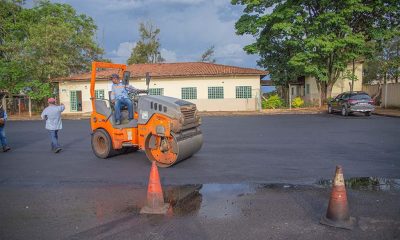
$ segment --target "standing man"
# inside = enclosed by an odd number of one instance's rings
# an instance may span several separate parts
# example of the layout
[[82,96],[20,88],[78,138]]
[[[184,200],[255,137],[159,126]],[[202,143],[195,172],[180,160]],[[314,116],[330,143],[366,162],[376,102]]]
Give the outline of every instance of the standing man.
[[10,150],[11,148],[7,145],[7,141],[5,133],[5,125],[7,118],[7,114],[5,110],[4,110],[2,105],[0,105],[0,142],[2,146],[3,152],[6,152]]
[[65,106],[61,103],[60,107],[56,105],[56,100],[53,98],[49,98],[48,101],[49,106],[45,108],[41,115],[42,119],[46,120],[46,124],[45,128],[48,130],[51,142],[51,148],[55,153],[59,153],[62,149],[58,142],[58,131],[62,129],[61,113],[65,110]]
[[125,105],[127,106],[129,114],[129,120],[133,120],[133,105],[131,100],[128,95],[128,91],[133,91],[138,90],[130,85],[126,86],[120,82],[118,74],[111,74],[111,79],[113,83],[112,85],[111,100],[115,105],[115,122],[118,126],[121,122],[121,107]]

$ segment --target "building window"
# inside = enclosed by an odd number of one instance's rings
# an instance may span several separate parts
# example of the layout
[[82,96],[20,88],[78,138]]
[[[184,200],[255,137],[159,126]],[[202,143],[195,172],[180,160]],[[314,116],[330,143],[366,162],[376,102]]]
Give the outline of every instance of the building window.
[[70,107],[71,106],[70,110],[73,111],[77,111],[77,96],[76,91],[70,91],[70,105],[71,103]]
[[82,91],[70,91],[70,111],[82,111]]
[[291,94],[293,97],[294,93],[294,87],[291,87]]
[[95,98],[98,99],[104,99],[104,90],[95,90]]
[[236,98],[245,98],[247,99],[252,97],[251,90],[251,86],[236,86]]
[[164,95],[164,88],[150,88],[149,91],[149,95]]
[[223,99],[224,97],[224,91],[223,87],[208,87],[208,99]]
[[305,92],[306,94],[310,94],[310,84],[306,84],[305,87]]
[[197,99],[197,88],[195,87],[186,87],[181,89],[181,93],[182,99]]

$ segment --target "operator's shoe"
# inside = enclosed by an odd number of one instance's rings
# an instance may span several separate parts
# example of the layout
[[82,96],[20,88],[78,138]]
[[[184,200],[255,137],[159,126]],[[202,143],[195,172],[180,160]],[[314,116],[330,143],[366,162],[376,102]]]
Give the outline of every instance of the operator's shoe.
[[118,125],[122,124],[121,123],[118,119],[115,124]]
[[12,149],[8,146],[3,146],[3,152],[7,152],[8,151]]
[[54,150],[55,153],[58,153],[63,149],[59,147]]

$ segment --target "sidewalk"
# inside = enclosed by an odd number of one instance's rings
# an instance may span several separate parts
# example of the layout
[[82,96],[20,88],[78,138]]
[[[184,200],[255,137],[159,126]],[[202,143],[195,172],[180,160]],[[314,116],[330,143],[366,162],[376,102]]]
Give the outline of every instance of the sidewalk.
[[395,117],[400,117],[400,109],[387,109],[379,107],[377,107],[373,113],[373,114],[382,116]]
[[318,108],[312,107],[314,108],[300,108],[294,109],[296,108],[288,109],[264,109],[261,111],[226,111],[208,112],[204,111],[199,113],[202,116],[238,116],[259,115],[270,115],[291,114],[322,114],[326,112],[326,108]]
[[[40,115],[38,114],[32,114],[31,118],[28,114],[19,114],[21,115],[15,114],[17,115],[9,115],[8,118],[10,120],[21,121],[38,120],[42,120]],[[90,117],[90,113],[83,113],[81,114],[62,114],[62,119],[76,120],[89,119]]]
[[[310,108],[306,108],[278,109],[264,109],[261,111],[229,111],[207,112],[208,111],[199,112],[200,116],[239,116],[262,115],[270,115],[293,114],[323,114],[327,113],[326,107],[320,107],[322,108],[315,107]],[[385,109],[378,106],[373,113],[375,115],[385,116],[392,117],[400,117],[400,109]],[[30,115],[23,114],[19,115],[10,115],[8,120],[16,120],[20,121],[27,120],[41,120],[40,115],[32,115],[32,117],[28,117]],[[62,119],[76,120],[89,119],[90,117],[90,113],[83,113],[81,114],[63,114]]]

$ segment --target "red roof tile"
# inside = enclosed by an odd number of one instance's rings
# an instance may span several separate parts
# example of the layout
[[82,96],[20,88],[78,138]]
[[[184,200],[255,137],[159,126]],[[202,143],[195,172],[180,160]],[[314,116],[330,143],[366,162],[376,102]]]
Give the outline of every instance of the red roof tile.
[[[159,78],[185,77],[198,76],[216,76],[239,75],[256,75],[265,76],[269,72],[255,69],[245,68],[211,63],[199,62],[182,62],[180,63],[167,63],[145,64],[134,64],[127,66],[127,71],[131,71],[131,77],[136,78],[146,77],[145,76],[148,71],[152,77]],[[91,78],[91,73],[85,73],[83,74],[73,75],[69,77],[56,79],[55,82],[69,80],[87,80]],[[105,70],[97,72],[97,78],[108,78],[113,73],[118,71],[114,69]]]

